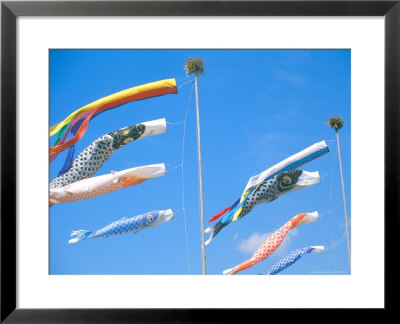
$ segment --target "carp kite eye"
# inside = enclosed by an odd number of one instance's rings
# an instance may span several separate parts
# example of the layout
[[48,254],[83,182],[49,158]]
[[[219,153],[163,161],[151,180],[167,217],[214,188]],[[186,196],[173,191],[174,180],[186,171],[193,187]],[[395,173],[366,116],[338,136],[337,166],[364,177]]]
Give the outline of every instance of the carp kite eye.
[[286,176],[283,178],[283,182],[286,184],[291,184],[292,181],[290,177]]
[[129,131],[127,129],[125,132],[124,130],[124,135],[130,134],[129,133]]
[[154,220],[154,216],[152,214],[148,214],[150,215],[147,215],[147,219],[148,223],[152,223]]

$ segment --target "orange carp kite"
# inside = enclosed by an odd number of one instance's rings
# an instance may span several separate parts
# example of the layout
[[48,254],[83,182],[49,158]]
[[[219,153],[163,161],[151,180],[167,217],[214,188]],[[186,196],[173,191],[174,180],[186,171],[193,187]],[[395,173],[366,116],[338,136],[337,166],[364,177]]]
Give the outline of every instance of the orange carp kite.
[[267,238],[267,239],[258,249],[251,258],[232,268],[223,271],[223,275],[233,275],[239,272],[247,269],[260,262],[264,260],[276,250],[281,244],[290,230],[298,226],[309,223],[313,222],[319,219],[318,211],[311,213],[302,213],[297,215],[290,220],[286,223],[280,228]]

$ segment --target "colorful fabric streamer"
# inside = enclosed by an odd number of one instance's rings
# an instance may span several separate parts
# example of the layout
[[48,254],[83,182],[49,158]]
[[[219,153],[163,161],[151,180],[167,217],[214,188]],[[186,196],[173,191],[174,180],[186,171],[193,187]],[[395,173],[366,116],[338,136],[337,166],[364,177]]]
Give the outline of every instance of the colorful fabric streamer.
[[294,250],[289,253],[284,257],[271,266],[263,273],[260,275],[274,275],[282,271],[296,262],[303,256],[307,253],[320,253],[324,251],[324,246],[309,246],[311,247],[306,247]]
[[72,183],[60,188],[56,188],[50,189],[50,207],[55,203],[62,203],[80,200],[87,199],[108,193],[124,188],[139,184],[151,178],[167,175],[166,174],[164,162],[160,164],[156,164],[132,168],[121,171],[114,171],[110,174],[89,178]]
[[159,134],[166,132],[166,123],[165,119],[160,119],[125,127],[102,136],[93,142],[84,150],[80,153],[72,163],[72,166],[66,172],[61,174],[50,183],[50,188],[59,188],[80,180],[85,179],[90,177],[98,171],[109,157],[118,149],[133,141],[140,139],[144,137]]
[[244,190],[242,195],[235,203],[216,214],[208,221],[210,222],[214,221],[229,211],[232,221],[236,221],[241,213],[243,205],[246,199],[254,190],[258,186],[264,182],[272,178],[276,175],[282,172],[296,169],[313,160],[329,152],[328,148],[324,140],[312,145],[305,149],[289,157],[257,175],[250,178]]
[[[240,219],[252,211],[252,209],[257,205],[266,202],[272,202],[280,196],[289,192],[309,187],[320,182],[320,177],[318,171],[314,172],[310,172],[299,170],[292,170],[283,172],[266,181],[262,182],[252,190],[243,202],[242,207],[238,216],[237,219]],[[214,226],[206,228],[205,233],[211,232],[209,239],[205,243],[207,246],[217,234],[226,226],[235,220],[233,218],[234,214],[231,212],[222,217]]]
[[[50,148],[50,162],[52,162],[59,153],[72,146],[80,140],[86,131],[89,123],[92,118],[108,109],[116,107],[129,102],[168,94],[177,93],[177,89],[175,79],[168,79],[160,81],[154,82],[124,90],[95,101],[77,110],[68,116],[66,119],[59,123],[50,127],[50,137],[59,132],[56,140],[58,144]],[[73,128],[79,126],[79,128],[74,130],[74,136],[66,142],[65,141],[69,131]],[[57,141],[63,135],[64,135],[63,139],[58,142]],[[63,134],[66,130],[68,133]]]
[[176,81],[173,78],[149,83],[142,85],[133,87],[110,95],[97,100],[71,113],[66,119],[50,127],[50,136],[52,136],[56,133],[63,127],[70,124],[74,119],[84,113],[99,107],[105,107],[109,108],[132,101],[173,93],[177,93]]
[[239,272],[247,269],[260,262],[264,260],[276,250],[281,244],[290,230],[298,226],[309,223],[313,222],[319,219],[318,211],[316,211],[312,213],[302,213],[297,215],[290,220],[272,234],[267,239],[257,250],[250,259],[247,260],[232,268],[223,271],[223,275],[233,275]]
[[148,212],[144,214],[128,218],[123,218],[108,225],[94,232],[86,230],[82,230],[72,231],[71,235],[73,238],[69,240],[69,244],[76,243],[83,240],[87,240],[99,238],[104,238],[121,235],[140,232],[138,231],[161,225],[173,219],[173,213],[171,209],[166,210]]

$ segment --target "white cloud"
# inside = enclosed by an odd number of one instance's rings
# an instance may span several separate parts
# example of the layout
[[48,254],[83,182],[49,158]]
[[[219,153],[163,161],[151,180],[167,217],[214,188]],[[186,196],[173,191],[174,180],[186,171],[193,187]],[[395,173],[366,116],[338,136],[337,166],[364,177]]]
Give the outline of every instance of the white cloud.
[[[272,233],[268,233],[260,234],[254,231],[249,238],[242,240],[237,247],[237,250],[245,254],[253,254],[264,242]],[[298,232],[297,229],[292,229],[287,235],[275,253],[279,255],[282,255],[287,253],[288,248],[290,245],[291,238],[297,236]]]
[[288,251],[291,245],[291,239],[296,236],[298,235],[298,230],[299,229],[295,228],[291,230],[290,230],[287,235],[286,237],[278,248],[274,253],[278,256],[281,257],[288,253],[290,251]]
[[249,238],[242,240],[238,246],[237,245],[237,250],[238,250],[243,253],[248,254],[253,254],[257,249],[268,237],[271,233],[267,233],[261,234],[255,232],[251,234]]

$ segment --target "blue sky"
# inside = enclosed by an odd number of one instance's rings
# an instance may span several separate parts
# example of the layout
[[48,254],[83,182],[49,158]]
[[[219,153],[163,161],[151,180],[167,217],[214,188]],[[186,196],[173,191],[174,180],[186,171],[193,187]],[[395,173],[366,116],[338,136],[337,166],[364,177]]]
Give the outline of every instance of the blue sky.
[[[59,122],[76,109],[107,95],[138,85],[174,77],[179,88],[178,93],[129,103],[100,115],[91,122],[85,135],[76,146],[76,155],[101,135],[129,125],[166,117],[168,132],[136,141],[116,151],[95,175],[100,175],[137,166],[165,162],[168,176],[151,179],[141,184],[88,200],[53,205],[49,215],[49,274],[122,274],[169,275],[201,274],[201,243],[195,108],[194,92],[184,69],[187,57],[202,57],[206,63],[206,71],[199,79],[199,84],[205,224],[213,215],[234,202],[241,194],[249,178],[316,142],[326,140],[331,152],[303,166],[303,170],[320,172],[322,183],[284,195],[272,202],[259,205],[248,215],[224,228],[206,248],[207,274],[217,274],[246,260],[270,234],[298,213],[318,210],[321,220],[291,230],[280,248],[267,259],[237,275],[254,275],[262,272],[285,254],[295,249],[312,245],[325,245],[325,253],[308,254],[280,274],[349,274],[343,205],[335,132],[325,124],[331,116],[339,116],[346,121],[340,135],[348,214],[351,220],[350,172],[351,150],[351,50],[49,50],[50,81],[50,125]],[[68,244],[70,231],[79,229],[96,230],[124,217],[131,217],[148,211],[170,209],[174,210],[175,218],[169,223],[134,234]],[[50,180],[56,177],[65,159],[65,151],[50,165]],[[184,118],[188,108],[183,169],[182,165]],[[185,201],[183,213],[183,187]]]

